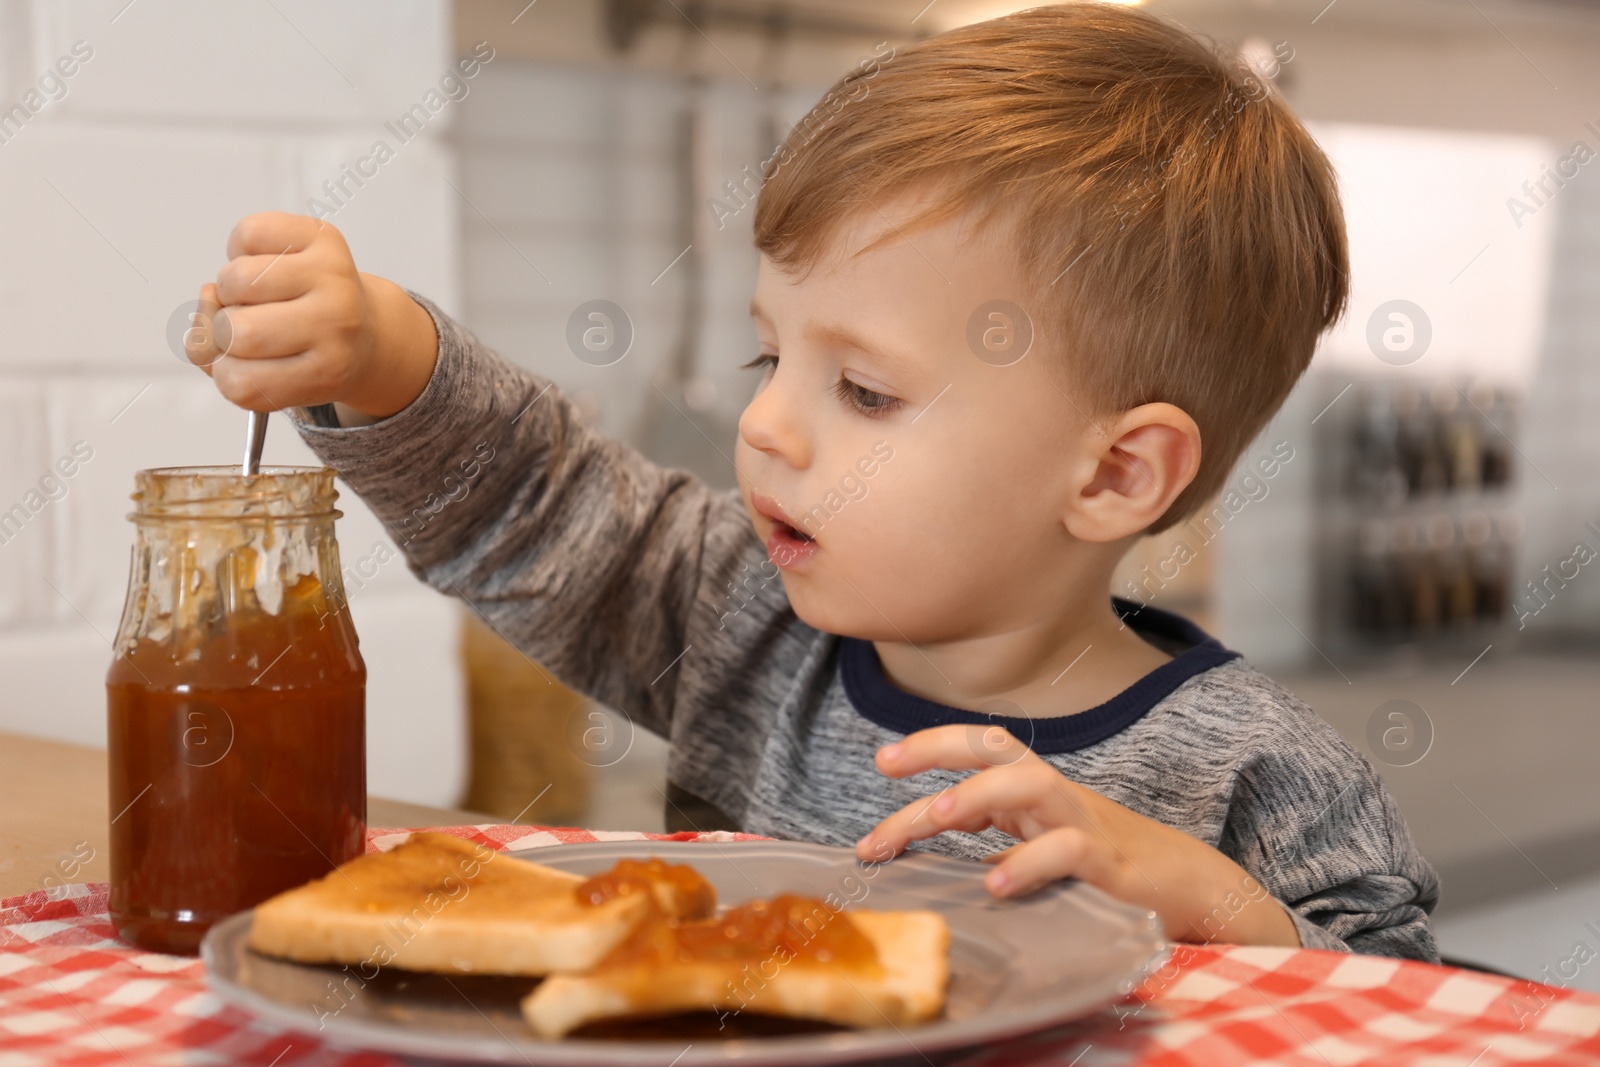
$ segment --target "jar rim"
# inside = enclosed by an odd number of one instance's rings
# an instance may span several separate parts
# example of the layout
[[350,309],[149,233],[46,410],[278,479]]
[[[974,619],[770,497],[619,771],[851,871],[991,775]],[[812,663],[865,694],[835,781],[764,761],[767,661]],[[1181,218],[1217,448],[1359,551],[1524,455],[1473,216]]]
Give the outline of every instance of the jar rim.
[[[178,476],[188,474],[240,477],[241,464],[200,464],[147,468],[136,471],[136,475]],[[288,465],[263,465],[258,468],[258,473],[249,477],[255,478],[302,474],[338,473],[328,466]]]
[[255,475],[243,476],[239,464],[178,466],[144,469],[135,472],[135,491],[131,496],[137,510],[128,517],[136,522],[161,519],[240,521],[337,518],[341,514],[332,506],[339,493],[334,486],[335,471],[327,466],[263,465]]

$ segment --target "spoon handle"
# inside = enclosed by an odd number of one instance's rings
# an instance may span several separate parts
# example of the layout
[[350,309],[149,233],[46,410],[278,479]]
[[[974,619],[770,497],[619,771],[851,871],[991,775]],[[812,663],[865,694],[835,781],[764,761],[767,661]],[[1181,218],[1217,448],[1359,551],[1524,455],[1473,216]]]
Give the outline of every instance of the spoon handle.
[[247,444],[241,472],[243,476],[252,476],[257,474],[263,449],[267,424],[268,413],[251,411],[248,415],[247,432]]

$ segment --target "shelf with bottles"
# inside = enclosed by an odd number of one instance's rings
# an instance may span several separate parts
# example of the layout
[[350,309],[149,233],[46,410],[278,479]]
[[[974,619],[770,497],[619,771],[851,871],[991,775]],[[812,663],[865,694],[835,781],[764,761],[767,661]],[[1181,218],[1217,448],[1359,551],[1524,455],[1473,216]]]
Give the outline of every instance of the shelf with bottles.
[[1348,578],[1344,622],[1353,636],[1370,641],[1425,641],[1457,634],[1477,635],[1498,627],[1507,617],[1510,594],[1510,564],[1524,527],[1520,516],[1510,509],[1489,510],[1473,507],[1460,510],[1439,509],[1415,514],[1363,518],[1356,523],[1353,554],[1341,562]]
[[1461,379],[1392,378],[1356,382],[1342,402],[1334,402],[1343,383],[1327,382],[1328,404],[1318,422],[1318,585],[1322,634],[1335,648],[1380,653],[1404,647],[1443,649],[1494,638],[1509,617],[1511,563],[1524,526],[1512,493],[1517,479],[1515,435],[1521,414],[1521,394],[1501,384]]
[[1449,496],[1498,493],[1510,487],[1515,474],[1513,440],[1521,409],[1520,393],[1495,383],[1448,380],[1432,382],[1400,379],[1359,383],[1352,418],[1334,424],[1338,438],[1332,454],[1345,456],[1347,464],[1337,496],[1364,510],[1374,508],[1388,510]]

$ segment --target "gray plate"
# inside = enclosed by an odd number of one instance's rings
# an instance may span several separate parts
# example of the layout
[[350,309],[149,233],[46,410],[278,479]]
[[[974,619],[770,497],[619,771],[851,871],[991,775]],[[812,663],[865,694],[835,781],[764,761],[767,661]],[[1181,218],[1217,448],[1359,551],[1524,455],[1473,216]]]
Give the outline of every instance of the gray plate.
[[517,1002],[534,980],[446,977],[386,971],[364,987],[340,968],[308,966],[265,958],[246,949],[251,913],[238,914],[211,929],[200,948],[209,981],[221,998],[274,1024],[311,1033],[340,1046],[443,1059],[546,1065],[616,1064],[649,1067],[743,1064],[817,1064],[927,1056],[1043,1029],[1094,1012],[1130,992],[1167,953],[1157,917],[1078,882],[1061,882],[1017,901],[996,900],[982,886],[983,864],[914,852],[875,867],[862,867],[849,849],[797,842],[673,842],[632,840],[546,847],[506,855],[585,875],[605,870],[621,858],[654,856],[692,865],[713,884],[723,904],[790,892],[877,909],[930,909],[942,912],[951,927],[951,977],[944,1016],[917,1027],[733,1038],[704,1036],[666,1040],[538,1039],[522,1021]]

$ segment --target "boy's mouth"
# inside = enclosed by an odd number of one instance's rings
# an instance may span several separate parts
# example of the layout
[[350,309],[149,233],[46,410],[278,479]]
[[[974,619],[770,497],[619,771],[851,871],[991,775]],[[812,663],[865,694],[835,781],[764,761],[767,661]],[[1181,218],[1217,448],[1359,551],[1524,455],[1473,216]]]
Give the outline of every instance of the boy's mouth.
[[815,539],[792,526],[780,521],[775,521],[773,529],[767,540],[766,548],[769,558],[781,568],[788,568],[810,559],[816,552],[818,547]]
[[780,567],[787,567],[798,564],[810,558],[816,553],[818,546],[814,537],[790,521],[787,515],[774,499],[755,492],[752,496],[752,505],[755,511],[770,520],[774,525],[765,542],[769,558]]
[[806,533],[802,530],[785,522],[779,521],[775,523],[775,532],[782,532],[786,535],[798,540],[808,542],[814,541],[814,537]]

